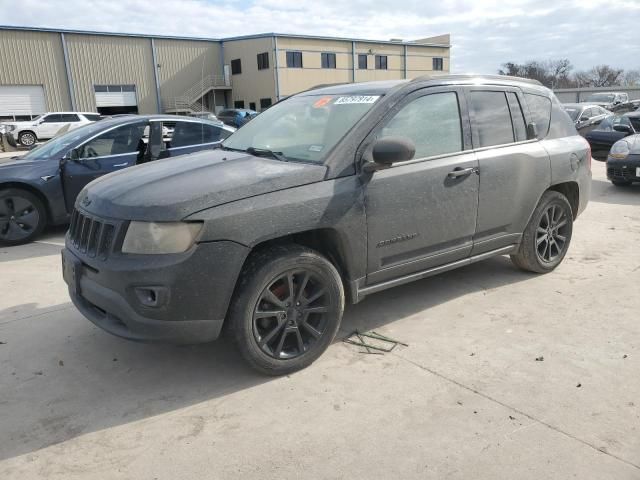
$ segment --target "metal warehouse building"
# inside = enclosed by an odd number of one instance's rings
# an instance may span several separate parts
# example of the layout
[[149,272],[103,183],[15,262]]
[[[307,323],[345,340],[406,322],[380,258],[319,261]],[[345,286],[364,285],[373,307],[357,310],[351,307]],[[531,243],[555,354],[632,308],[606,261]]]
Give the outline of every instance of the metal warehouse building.
[[103,114],[134,113],[184,113],[201,110],[218,111],[226,107],[264,109],[282,97],[322,84],[409,78],[430,73],[448,73],[450,61],[450,37],[445,35],[408,42],[399,40],[383,41],[278,34],[272,33],[222,39],[170,37],[13,27],[0,27],[0,119],[27,119],[48,111],[96,111]]

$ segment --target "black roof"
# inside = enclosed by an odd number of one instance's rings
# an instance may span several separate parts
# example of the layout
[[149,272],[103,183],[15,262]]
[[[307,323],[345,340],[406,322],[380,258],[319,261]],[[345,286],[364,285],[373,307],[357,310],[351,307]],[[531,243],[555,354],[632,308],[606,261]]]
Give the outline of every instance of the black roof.
[[444,84],[468,84],[475,83],[496,85],[517,86],[538,90],[548,93],[550,91],[539,82],[535,80],[509,76],[495,75],[453,74],[451,75],[423,76],[410,80],[394,80],[354,83],[346,83],[326,86],[321,85],[301,93],[298,95],[349,94],[374,95],[382,95],[395,88],[404,85],[419,83],[423,83],[428,86],[432,86]]

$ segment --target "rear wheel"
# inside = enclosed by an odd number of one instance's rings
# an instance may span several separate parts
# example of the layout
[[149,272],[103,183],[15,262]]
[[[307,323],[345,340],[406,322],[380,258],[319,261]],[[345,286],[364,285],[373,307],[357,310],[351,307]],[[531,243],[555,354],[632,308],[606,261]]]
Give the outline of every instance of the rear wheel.
[[531,219],[524,232],[518,253],[511,256],[513,263],[521,269],[538,273],[544,273],[552,271],[561,263],[568,249],[572,235],[573,213],[570,205],[565,196],[558,192],[552,191],[547,191],[543,195]]
[[36,134],[30,131],[24,131],[26,132],[21,132],[18,137],[18,141],[24,146],[28,146],[26,147],[33,146],[37,141],[37,139]]
[[27,243],[36,238],[42,231],[46,224],[46,211],[40,199],[28,191],[10,188],[11,189],[0,190],[0,244],[5,245],[17,245]]
[[318,358],[328,347],[335,336],[340,324],[344,307],[344,293],[340,276],[335,267],[325,258],[315,251],[295,245],[273,247],[252,255],[241,276],[234,300],[231,305],[229,319],[234,339],[243,356],[254,369],[269,375],[283,375],[306,367]]

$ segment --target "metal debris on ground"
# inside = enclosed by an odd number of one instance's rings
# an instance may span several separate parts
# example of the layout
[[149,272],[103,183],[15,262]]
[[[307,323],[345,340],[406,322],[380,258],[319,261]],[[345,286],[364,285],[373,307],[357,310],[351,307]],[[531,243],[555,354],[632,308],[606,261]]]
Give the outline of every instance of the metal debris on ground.
[[397,345],[408,346],[407,344],[385,336],[374,331],[366,332],[359,332],[357,330],[342,341],[346,343],[364,348],[366,350],[360,350],[361,353],[380,355],[391,352]]

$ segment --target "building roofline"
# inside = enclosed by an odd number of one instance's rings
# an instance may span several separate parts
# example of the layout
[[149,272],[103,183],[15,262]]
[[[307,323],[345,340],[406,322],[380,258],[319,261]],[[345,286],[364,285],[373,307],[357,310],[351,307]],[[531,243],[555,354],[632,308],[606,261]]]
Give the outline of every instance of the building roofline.
[[346,41],[352,42],[382,44],[450,48],[451,44],[433,43],[419,43],[415,41],[404,41],[376,40],[346,37],[339,37],[295,34],[271,33],[262,33],[222,38],[192,37],[150,34],[127,33],[83,30],[65,29],[42,27],[30,27],[22,26],[0,25],[0,31],[6,30],[72,34],[111,36],[141,38],[147,38],[192,41],[222,42],[231,41],[278,37],[279,38],[291,38],[321,40]]
[[219,42],[222,40],[217,38],[195,37],[191,37],[164,35],[127,33],[93,31],[83,30],[65,29],[42,27],[28,27],[22,26],[0,25],[0,31],[7,30],[27,31],[53,33],[76,34],[87,35],[115,36],[122,37],[146,38],[179,40],[198,41]]

